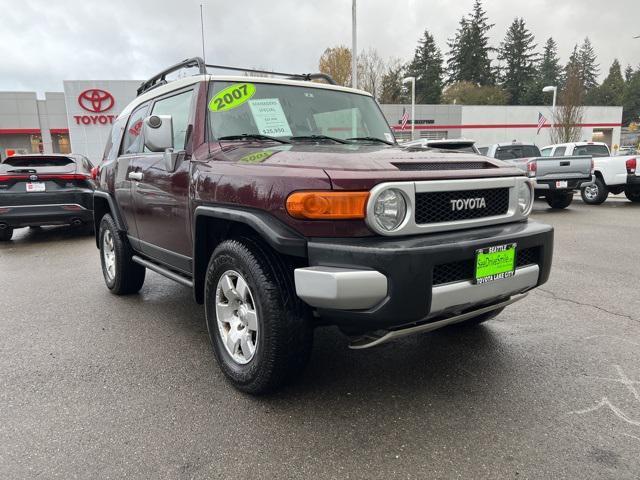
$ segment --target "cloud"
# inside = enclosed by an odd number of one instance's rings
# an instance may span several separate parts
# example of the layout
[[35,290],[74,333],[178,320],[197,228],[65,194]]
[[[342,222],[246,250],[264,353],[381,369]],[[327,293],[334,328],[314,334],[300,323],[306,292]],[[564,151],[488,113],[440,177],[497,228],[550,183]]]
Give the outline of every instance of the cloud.
[[[295,72],[316,71],[319,56],[327,46],[351,44],[351,2],[347,0],[328,0],[317,2],[295,0],[223,2],[219,0],[107,0],[97,1],[61,0],[54,2],[39,0],[2,0],[3,28],[0,49],[0,90],[61,91],[63,79],[142,79],[184,58],[201,54],[199,4],[204,3],[207,62]],[[640,63],[640,41],[631,38],[639,33],[640,2],[629,0],[616,2],[616,8],[604,8],[600,0],[566,0],[562,2],[547,0],[485,0],[485,7],[495,27],[490,31],[492,44],[497,47],[514,16],[523,16],[541,47],[548,36],[553,36],[559,44],[561,55],[565,61],[573,46],[589,36],[595,48],[603,76],[616,56],[623,65]],[[454,2],[447,0],[359,0],[358,5],[358,49],[374,47],[385,57],[398,57],[406,61],[412,56],[417,40],[425,29],[431,31],[444,53],[447,49],[446,42],[453,34],[461,17],[471,9],[472,1]]]

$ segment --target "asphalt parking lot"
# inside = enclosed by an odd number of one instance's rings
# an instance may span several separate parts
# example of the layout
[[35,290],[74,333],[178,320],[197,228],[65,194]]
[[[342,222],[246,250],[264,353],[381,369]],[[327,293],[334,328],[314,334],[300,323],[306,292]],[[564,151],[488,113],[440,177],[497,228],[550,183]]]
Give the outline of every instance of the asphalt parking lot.
[[254,398],[238,393],[225,382],[214,361],[207,338],[203,308],[192,302],[189,290],[150,272],[140,295],[116,298],[104,287],[94,240],[64,227],[17,231],[13,242],[0,245],[0,478],[370,478],[639,478],[640,472],[640,206],[615,197],[599,207],[587,207],[578,200],[566,211],[553,211],[536,202],[533,219],[553,224],[557,230],[554,263],[550,282],[482,328],[454,328],[404,339],[369,350],[351,351],[336,329],[317,330],[313,360],[301,381],[273,396]]

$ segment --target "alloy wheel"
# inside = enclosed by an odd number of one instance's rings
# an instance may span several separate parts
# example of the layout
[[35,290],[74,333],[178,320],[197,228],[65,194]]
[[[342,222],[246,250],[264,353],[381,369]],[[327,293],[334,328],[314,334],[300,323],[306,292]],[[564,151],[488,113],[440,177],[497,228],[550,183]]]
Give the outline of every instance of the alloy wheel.
[[105,268],[105,271],[109,281],[114,281],[116,274],[116,258],[114,240],[111,231],[108,229],[104,231],[102,245],[103,256]]
[[259,331],[257,311],[252,293],[245,279],[236,271],[228,270],[219,279],[216,290],[216,314],[218,329],[223,343],[227,352],[237,364],[248,364],[252,359],[256,352]]

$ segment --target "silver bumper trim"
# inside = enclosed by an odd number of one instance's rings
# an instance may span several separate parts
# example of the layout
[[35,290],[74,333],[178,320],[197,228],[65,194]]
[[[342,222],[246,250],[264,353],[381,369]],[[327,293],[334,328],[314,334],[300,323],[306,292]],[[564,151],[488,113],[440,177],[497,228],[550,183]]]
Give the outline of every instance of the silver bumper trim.
[[539,275],[539,265],[532,265],[517,269],[512,277],[481,284],[475,284],[470,281],[458,282],[433,287],[431,305],[429,317],[437,316],[451,309],[462,309],[503,297],[523,292],[536,286]]
[[342,268],[317,266],[315,267],[299,268],[294,271],[296,294],[311,307],[350,310],[367,309],[374,306],[387,296],[388,284],[386,276],[374,270],[359,270]]
[[383,331],[378,335],[372,334],[361,337],[351,342],[349,349],[363,349],[373,347],[387,342],[394,339],[415,334],[428,332],[454,324],[459,323],[474,317],[512,304],[526,297],[529,294],[525,293],[524,294],[516,295],[502,302],[459,315],[437,321],[403,329],[390,331]]

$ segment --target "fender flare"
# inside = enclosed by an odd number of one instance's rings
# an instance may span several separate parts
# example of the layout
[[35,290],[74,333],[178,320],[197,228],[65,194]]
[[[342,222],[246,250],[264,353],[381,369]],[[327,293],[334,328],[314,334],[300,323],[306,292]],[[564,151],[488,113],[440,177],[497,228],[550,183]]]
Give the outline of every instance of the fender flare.
[[105,191],[95,190],[93,194],[93,204],[94,212],[96,211],[95,206],[95,201],[96,197],[106,200],[109,205],[110,211],[118,229],[121,231],[126,231],[126,227],[114,200],[110,193]]
[[[302,236],[267,212],[227,206],[199,206],[195,209],[193,221],[194,245],[197,235],[197,220],[202,217],[206,217],[237,222],[247,225],[256,231],[274,250],[287,255],[301,257],[307,257],[307,239]],[[195,244],[194,246],[194,259],[195,257]]]
[[204,303],[204,280],[209,259],[201,258],[206,250],[206,239],[198,234],[198,219],[209,218],[234,222],[246,225],[253,229],[261,238],[277,252],[286,255],[307,258],[307,239],[267,212],[229,206],[199,206],[194,210],[192,227],[193,237],[193,271],[194,297],[197,303]]

